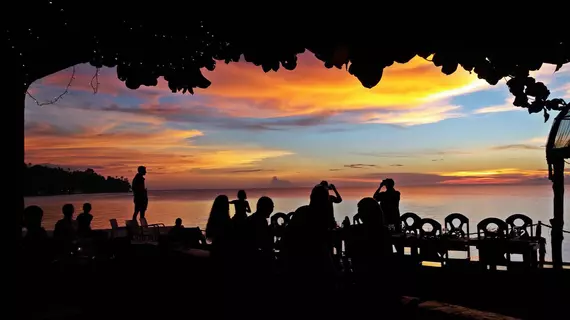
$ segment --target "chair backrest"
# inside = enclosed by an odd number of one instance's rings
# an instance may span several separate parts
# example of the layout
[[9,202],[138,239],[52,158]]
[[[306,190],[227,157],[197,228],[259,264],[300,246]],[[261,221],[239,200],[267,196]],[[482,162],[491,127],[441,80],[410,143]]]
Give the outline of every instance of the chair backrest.
[[465,238],[469,236],[469,219],[461,213],[452,213],[445,217],[444,222],[446,230],[446,234],[453,237],[460,238]]
[[[529,217],[523,214],[514,214],[509,216],[505,221],[509,228],[508,236],[526,238],[534,236],[532,225],[533,225],[533,220]],[[519,221],[523,223],[518,224]]]
[[[270,219],[271,223],[271,226],[275,235],[275,236],[280,237],[283,235],[285,229],[289,222],[289,216],[286,214],[282,212],[278,212],[274,214],[273,214]],[[281,223],[279,222],[282,221]]]
[[[481,239],[498,238],[502,238],[506,237],[508,228],[506,223],[502,220],[498,218],[491,217],[483,220],[477,224],[477,230],[478,238]],[[497,229],[493,231],[490,227],[493,225],[497,225]]]
[[408,233],[419,234],[419,231],[421,219],[417,214],[411,212],[407,212],[402,215],[401,215],[400,219],[402,224],[402,230],[404,233]]
[[206,244],[206,240],[204,235],[199,227],[192,227],[190,228],[186,228],[182,229],[182,235],[181,237],[187,246],[191,247],[198,247]]
[[[440,223],[433,219],[429,218],[424,218],[420,220],[419,224],[419,228],[420,238],[436,238],[442,235],[442,227]],[[431,226],[431,230],[427,230],[426,228],[427,226]]]
[[[271,224],[274,228],[277,227],[284,227],[288,224],[289,220],[290,219],[288,215],[282,212],[278,212],[274,214],[270,217]],[[279,222],[282,221],[281,223]]]

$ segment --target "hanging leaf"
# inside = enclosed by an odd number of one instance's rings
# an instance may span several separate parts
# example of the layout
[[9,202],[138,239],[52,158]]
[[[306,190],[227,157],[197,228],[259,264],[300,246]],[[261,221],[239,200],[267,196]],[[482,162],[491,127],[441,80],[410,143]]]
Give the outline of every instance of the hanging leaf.
[[554,72],[556,72],[560,70],[563,65],[564,64],[557,64],[556,68]]

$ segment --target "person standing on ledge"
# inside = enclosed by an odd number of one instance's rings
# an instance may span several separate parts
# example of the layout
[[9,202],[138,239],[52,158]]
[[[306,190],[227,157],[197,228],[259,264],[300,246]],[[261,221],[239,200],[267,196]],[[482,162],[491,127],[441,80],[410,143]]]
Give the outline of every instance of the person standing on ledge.
[[[400,192],[394,189],[395,183],[393,179],[386,179],[381,182],[379,187],[374,194],[373,197],[376,201],[380,202],[380,205],[383,212],[385,224],[390,230],[397,233],[401,233],[401,227],[399,206],[400,198]],[[380,191],[385,185],[387,191]]]
[[146,221],[145,216],[148,204],[148,199],[147,190],[145,186],[145,180],[144,176],[146,175],[146,167],[142,166],[139,166],[137,171],[138,171],[132,182],[132,189],[134,197],[134,212],[132,220],[137,221],[137,215],[140,213],[141,224]]

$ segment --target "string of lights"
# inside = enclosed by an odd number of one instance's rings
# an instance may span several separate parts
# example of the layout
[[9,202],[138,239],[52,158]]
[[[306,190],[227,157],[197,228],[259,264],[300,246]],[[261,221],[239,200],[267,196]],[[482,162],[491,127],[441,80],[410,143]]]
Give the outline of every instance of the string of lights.
[[99,84],[100,86],[99,77],[100,68],[96,68],[95,74],[93,76],[90,82],[90,84],[93,90],[93,94],[95,94],[98,92]]
[[72,68],[72,74],[68,83],[66,86],[65,90],[59,95],[54,98],[54,99],[42,102],[41,102],[37,99],[28,91],[26,91],[26,95],[32,99],[38,106],[42,106],[54,104],[61,100],[65,95],[69,93],[70,88],[75,78],[76,69],[74,65]]

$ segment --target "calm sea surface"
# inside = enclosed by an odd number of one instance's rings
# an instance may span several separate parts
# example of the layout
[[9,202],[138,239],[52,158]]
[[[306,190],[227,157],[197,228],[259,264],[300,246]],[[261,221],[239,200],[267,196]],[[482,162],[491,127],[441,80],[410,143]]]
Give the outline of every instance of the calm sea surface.
[[[453,212],[460,212],[470,218],[470,232],[476,232],[476,223],[487,217],[505,218],[514,213],[522,213],[531,217],[535,222],[539,220],[547,224],[552,216],[552,189],[547,185],[542,186],[448,186],[426,187],[403,187],[399,189],[402,194],[401,213],[412,211],[423,217],[433,218],[443,223],[444,216]],[[176,218],[181,217],[185,226],[199,226],[204,229],[213,199],[220,194],[225,194],[234,199],[238,190],[180,190],[178,191],[149,191],[149,207],[147,213],[147,219],[149,223],[161,222],[167,225],[173,225]],[[53,228],[57,220],[61,218],[61,206],[71,202],[76,208],[76,214],[80,213],[82,204],[88,201],[93,205],[93,228],[110,228],[109,219],[116,218],[122,226],[132,215],[133,207],[132,194],[96,194],[94,195],[72,195],[41,197],[30,197],[25,199],[26,205],[40,205],[44,210],[44,227],[49,230]],[[246,190],[253,211],[258,198],[265,195],[271,197],[275,203],[275,212],[289,212],[308,203],[309,189],[258,189]],[[345,216],[352,217],[356,211],[356,205],[360,198],[372,195],[375,189],[354,188],[338,189],[344,200],[341,204],[335,205],[335,215],[339,224]],[[566,204],[565,212],[566,230],[570,229],[570,191],[568,187],[565,199]],[[565,238],[564,253],[565,261],[570,261],[570,235]],[[549,240],[549,229],[544,229],[543,234]],[[547,260],[550,260],[550,249],[547,248]]]

